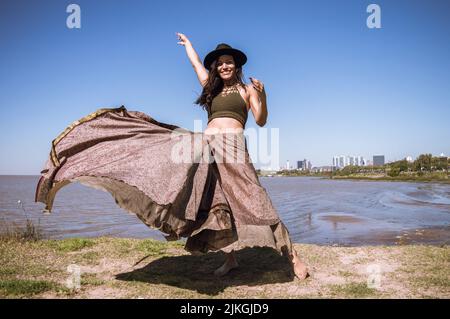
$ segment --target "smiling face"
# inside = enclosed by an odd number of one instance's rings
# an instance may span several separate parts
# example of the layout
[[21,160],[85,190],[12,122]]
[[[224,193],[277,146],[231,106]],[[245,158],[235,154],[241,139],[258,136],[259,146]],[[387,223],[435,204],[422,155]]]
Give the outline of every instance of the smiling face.
[[221,78],[226,81],[231,79],[235,77],[236,71],[236,67],[235,62],[233,56],[229,55],[223,55],[218,58],[216,66],[217,67],[217,71]]

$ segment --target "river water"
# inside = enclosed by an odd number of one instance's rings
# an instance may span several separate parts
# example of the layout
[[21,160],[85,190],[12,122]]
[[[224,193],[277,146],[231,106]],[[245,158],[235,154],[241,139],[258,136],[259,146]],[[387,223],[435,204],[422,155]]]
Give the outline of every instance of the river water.
[[[340,180],[332,180],[310,177],[261,177],[260,181],[269,194],[283,221],[286,225],[294,242],[333,245],[390,245],[416,243],[441,244],[450,243],[450,184]],[[0,176],[0,220],[2,225],[12,224],[23,225],[27,217],[40,226],[47,237],[52,238],[110,236],[119,237],[148,238],[164,239],[159,231],[150,229],[136,217],[119,208],[110,194],[75,183],[62,188],[56,196],[52,215],[42,215],[43,204],[34,202],[34,193],[39,176]]]

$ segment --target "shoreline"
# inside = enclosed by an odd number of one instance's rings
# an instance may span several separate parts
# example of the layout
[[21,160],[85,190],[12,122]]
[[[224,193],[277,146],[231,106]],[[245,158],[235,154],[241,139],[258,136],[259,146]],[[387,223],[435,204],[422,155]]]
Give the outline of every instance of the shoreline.
[[[0,298],[201,298],[400,298],[450,298],[450,246],[414,245],[383,246],[338,247],[301,244],[293,244],[311,270],[311,277],[304,282],[293,278],[288,261],[272,249],[265,247],[246,248],[236,253],[241,266],[220,279],[211,274],[224,261],[224,254],[220,252],[196,256],[186,253],[181,242],[162,242],[157,240],[101,237],[97,238],[74,238],[58,240],[21,241],[0,239]],[[68,288],[66,284],[73,272],[68,267],[78,267],[81,274],[79,288]],[[377,285],[367,281],[374,270],[378,273]]]
[[450,184],[450,180],[448,179],[424,179],[416,178],[418,179],[405,178],[405,179],[386,177],[379,177],[373,178],[369,177],[349,176],[345,176],[343,177],[339,176],[335,176],[331,178],[327,178],[327,179],[334,180],[361,180],[376,181],[397,182],[404,182],[425,183],[433,183],[446,184]]
[[[390,247],[396,247],[400,245],[421,245],[441,247],[446,245],[450,245],[450,225],[442,225],[440,226],[420,227],[406,228],[395,230],[375,231],[363,234],[356,234],[340,240],[324,241],[310,241],[306,240],[298,241],[293,241],[293,244],[302,244],[319,246],[340,247],[364,247],[368,246],[379,247],[385,246]],[[102,237],[116,239],[144,240],[149,239],[166,243],[164,238],[133,236],[124,236],[109,234],[104,234],[100,233],[97,235],[85,236],[81,234],[76,234],[70,237],[58,236],[51,236],[41,229],[42,239],[47,240],[70,240],[75,238],[93,239]],[[341,217],[349,218],[345,216],[327,216],[331,222],[346,223]],[[183,245],[186,243],[186,238],[181,238],[176,242]]]
[[344,180],[375,181],[398,182],[403,182],[426,183],[450,184],[450,179],[413,179],[407,178],[409,179],[403,179],[387,177],[371,177],[349,176],[332,176],[334,177],[319,175],[275,175],[271,176],[263,175],[258,175],[258,177],[265,177],[269,178],[280,177],[312,177],[320,179],[331,180]]

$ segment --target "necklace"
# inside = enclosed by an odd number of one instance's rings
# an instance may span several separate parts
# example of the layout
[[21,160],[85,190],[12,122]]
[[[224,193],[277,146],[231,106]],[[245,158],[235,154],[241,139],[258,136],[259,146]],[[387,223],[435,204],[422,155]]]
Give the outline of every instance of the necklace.
[[225,86],[225,84],[221,93],[222,96],[225,96],[235,92],[239,92],[239,90],[237,88],[237,83],[234,84],[230,86]]

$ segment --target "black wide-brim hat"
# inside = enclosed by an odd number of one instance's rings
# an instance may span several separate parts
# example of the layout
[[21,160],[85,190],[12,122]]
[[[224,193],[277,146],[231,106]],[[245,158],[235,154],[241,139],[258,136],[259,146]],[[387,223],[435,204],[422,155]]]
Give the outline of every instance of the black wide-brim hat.
[[247,62],[247,56],[241,51],[237,49],[232,48],[231,46],[225,43],[221,43],[217,45],[216,49],[208,53],[204,59],[203,63],[206,69],[210,69],[212,62],[222,55],[229,55],[233,56],[234,60],[238,68],[239,67],[243,65]]

